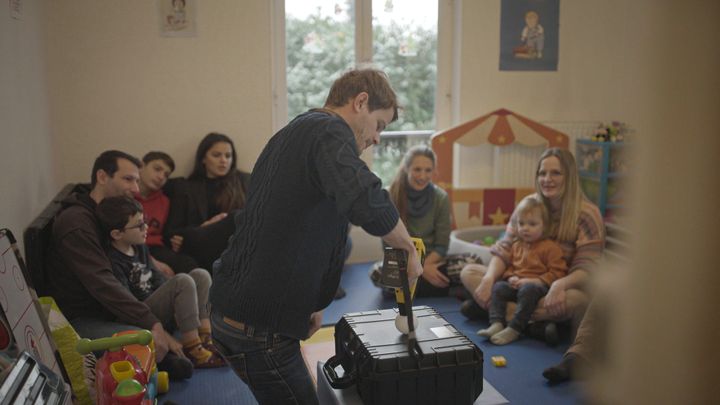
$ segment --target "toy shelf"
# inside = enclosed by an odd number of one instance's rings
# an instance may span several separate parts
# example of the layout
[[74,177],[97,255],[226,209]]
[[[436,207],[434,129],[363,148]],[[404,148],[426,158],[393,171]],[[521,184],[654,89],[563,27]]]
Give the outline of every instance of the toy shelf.
[[623,188],[622,181],[626,174],[627,166],[623,152],[624,142],[597,142],[586,139],[581,139],[576,141],[576,157],[578,165],[581,186],[587,198],[597,205],[602,215],[606,216],[608,212],[623,206]]

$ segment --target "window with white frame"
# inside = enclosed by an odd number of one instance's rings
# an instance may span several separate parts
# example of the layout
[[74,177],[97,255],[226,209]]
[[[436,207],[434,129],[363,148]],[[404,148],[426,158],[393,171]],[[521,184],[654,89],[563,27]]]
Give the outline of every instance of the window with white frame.
[[436,99],[445,100],[437,97],[438,69],[438,13],[440,0],[276,0],[275,6],[277,15],[282,6],[284,18],[281,22],[276,18],[276,25],[284,26],[284,30],[275,29],[275,79],[275,127],[279,128],[295,116],[313,107],[322,106],[332,82],[344,72],[354,66],[368,64],[386,71],[398,96],[402,109],[398,120],[383,133],[380,146],[374,147],[372,168],[388,184],[408,147],[420,143],[429,143],[429,138],[436,128]]

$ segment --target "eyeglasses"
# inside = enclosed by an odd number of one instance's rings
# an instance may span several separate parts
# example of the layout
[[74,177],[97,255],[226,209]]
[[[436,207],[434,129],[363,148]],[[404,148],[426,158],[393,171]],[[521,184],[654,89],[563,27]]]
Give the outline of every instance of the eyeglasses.
[[140,229],[142,230],[148,227],[148,225],[144,220],[139,223],[139,224],[133,226],[129,226],[122,229],[124,230],[136,229]]

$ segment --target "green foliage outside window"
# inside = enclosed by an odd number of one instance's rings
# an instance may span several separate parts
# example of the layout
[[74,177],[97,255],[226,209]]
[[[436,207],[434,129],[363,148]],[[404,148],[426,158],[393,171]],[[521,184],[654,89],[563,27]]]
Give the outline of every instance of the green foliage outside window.
[[436,33],[421,27],[404,27],[392,22],[391,26],[380,26],[374,27],[373,36],[374,64],[387,73],[397,94],[402,108],[398,120],[388,127],[387,131],[431,130],[435,128],[434,115],[434,106],[436,82],[437,60]]
[[303,20],[287,17],[286,23],[287,86],[288,96],[288,116],[290,120],[311,108],[322,107],[332,82],[344,72],[354,65],[354,26],[347,21],[339,22],[327,17],[322,17],[318,15],[312,15]]
[[[419,135],[388,136],[387,132],[400,131],[431,131],[435,128],[434,109],[437,63],[437,46],[436,33],[432,30],[418,26],[402,26],[394,22],[389,25],[373,25],[373,36],[374,66],[386,72],[398,96],[401,107],[398,120],[389,126],[383,136],[381,145],[374,150],[373,170],[388,184],[408,147],[428,142],[429,132]],[[319,12],[304,19],[298,19],[288,15],[286,19],[286,35],[288,114],[289,120],[309,109],[323,106],[332,82],[343,73],[355,65],[354,49],[355,45],[352,2],[350,2],[349,20],[340,20],[321,16]]]
[[372,169],[375,174],[382,179],[384,186],[388,186],[394,177],[401,162],[403,157],[409,148],[416,145],[421,144],[430,145],[429,139],[432,131],[422,131],[421,133],[405,134],[396,134],[383,136],[380,145],[374,146],[374,155]]

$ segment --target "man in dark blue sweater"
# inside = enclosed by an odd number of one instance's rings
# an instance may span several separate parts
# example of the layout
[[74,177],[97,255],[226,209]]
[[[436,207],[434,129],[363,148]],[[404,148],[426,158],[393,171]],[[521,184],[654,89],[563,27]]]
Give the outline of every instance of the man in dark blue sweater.
[[397,99],[384,73],[371,69],[351,70],[334,82],[323,109],[311,110],[298,116],[271,138],[254,166],[246,206],[236,219],[238,225],[227,249],[215,265],[211,292],[213,337],[217,346],[228,362],[249,386],[260,404],[314,404],[318,402],[313,383],[300,353],[299,340],[308,338],[319,329],[324,308],[331,302],[340,280],[349,221],[373,235],[380,236],[387,245],[406,250],[410,257],[409,274],[414,280],[422,274],[422,268],[410,237],[381,182],[360,158],[361,151],[379,142],[379,133],[397,117]]

